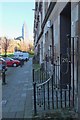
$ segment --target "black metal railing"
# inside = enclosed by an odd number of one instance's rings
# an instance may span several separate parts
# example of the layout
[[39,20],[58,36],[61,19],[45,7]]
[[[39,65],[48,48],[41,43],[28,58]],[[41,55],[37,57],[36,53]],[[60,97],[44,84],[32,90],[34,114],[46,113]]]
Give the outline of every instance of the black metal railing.
[[[40,68],[36,70],[33,69],[33,79],[34,95],[34,112],[35,116],[37,114],[37,110],[48,110],[53,109],[64,108],[72,106],[70,105],[71,103],[70,96],[71,92],[70,85],[67,85],[67,89],[63,89],[62,86],[66,86],[64,85],[66,84],[60,85],[60,80],[58,76],[59,76],[60,65],[58,63],[60,62],[56,61],[56,63],[54,65],[53,74],[50,76],[48,76],[47,74],[48,78],[46,77],[46,72],[44,77],[43,74],[44,72],[41,71],[41,68]],[[35,77],[36,76],[38,77]],[[44,78],[46,79],[43,79]]]
[[[67,56],[65,54],[62,59],[58,57],[57,58],[57,59],[53,65],[53,72],[51,76],[49,76],[48,72],[43,70],[40,68],[36,70],[33,69],[33,79],[34,95],[34,114],[36,115],[40,109],[41,111],[45,110],[44,111],[53,109],[68,108],[73,108],[75,105],[75,90],[76,90],[75,86],[75,82],[76,80],[77,92],[78,95],[78,54],[79,52],[78,47],[79,49],[78,44],[79,44],[78,42],[78,38],[77,41],[77,46],[76,44],[77,48],[76,53],[75,52],[75,39],[73,36],[71,39],[71,45],[69,49],[68,47]],[[67,74],[68,74],[68,78],[69,79],[65,84],[65,78],[63,83],[61,82],[62,80],[60,75],[62,74],[63,76]],[[76,70],[74,66],[75,64],[75,53],[77,57],[76,64],[77,62]],[[66,65],[66,70],[64,71],[62,71],[62,66],[63,68],[62,64]],[[71,67],[71,69],[69,69],[69,64]],[[59,61],[62,60],[62,63]],[[76,72],[76,76],[75,78],[75,74]],[[69,77],[70,74],[71,77]]]
[[54,109],[63,108],[69,107],[71,106],[70,103],[71,105],[70,95],[71,91],[70,86],[67,86],[67,89],[61,89],[63,88],[59,86],[61,85],[59,84],[54,83],[54,79],[53,74],[50,78],[49,76],[49,80],[48,78],[46,81],[39,84],[36,84],[35,80],[33,84],[34,88],[34,112],[35,116],[37,114],[37,110],[41,110],[39,109],[44,110]]

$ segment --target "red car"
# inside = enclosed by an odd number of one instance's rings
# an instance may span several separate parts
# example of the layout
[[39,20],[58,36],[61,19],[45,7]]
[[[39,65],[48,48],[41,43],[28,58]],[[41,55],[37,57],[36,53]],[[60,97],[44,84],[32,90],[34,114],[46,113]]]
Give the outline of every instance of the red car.
[[6,62],[8,67],[16,67],[20,65],[20,61],[12,59],[13,58],[6,57],[4,58]]

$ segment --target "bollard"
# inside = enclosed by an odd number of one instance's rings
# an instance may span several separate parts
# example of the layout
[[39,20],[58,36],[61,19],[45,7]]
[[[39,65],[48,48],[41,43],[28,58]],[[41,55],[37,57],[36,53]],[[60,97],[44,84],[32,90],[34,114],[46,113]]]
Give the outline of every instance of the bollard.
[[33,82],[33,86],[34,94],[34,115],[36,116],[37,115],[36,102],[36,82]]
[[5,69],[2,69],[2,84],[5,85],[6,84],[5,77]]
[[33,83],[34,81],[34,68],[32,72],[33,74]]

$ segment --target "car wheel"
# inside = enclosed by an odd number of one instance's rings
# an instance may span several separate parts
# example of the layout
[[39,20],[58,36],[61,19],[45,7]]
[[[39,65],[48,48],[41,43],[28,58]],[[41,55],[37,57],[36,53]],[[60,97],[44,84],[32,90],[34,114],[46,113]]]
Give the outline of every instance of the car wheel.
[[17,66],[15,62],[13,65],[13,67],[16,67]]

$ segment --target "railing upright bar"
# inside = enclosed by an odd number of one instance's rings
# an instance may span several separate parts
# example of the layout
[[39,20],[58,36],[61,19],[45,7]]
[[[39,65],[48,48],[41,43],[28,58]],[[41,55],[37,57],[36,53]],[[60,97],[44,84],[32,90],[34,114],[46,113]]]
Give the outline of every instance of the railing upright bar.
[[48,109],[50,109],[49,97],[49,80],[47,84],[48,86],[47,85],[48,88]]
[[41,67],[40,70],[40,84],[41,82],[41,75],[42,71],[41,73]]
[[42,83],[43,81],[43,70],[42,72]]
[[58,109],[58,92],[56,87],[56,106]]
[[56,74],[55,73],[56,76],[56,88],[57,86],[57,59],[56,62],[56,72],[55,70]]
[[53,74],[52,76],[52,107],[54,110],[54,96],[53,93],[54,95],[53,86]]
[[43,85],[43,89],[44,95],[44,111],[45,109],[45,85]]
[[33,84],[34,96],[34,115],[38,114],[37,113],[36,106],[36,85],[34,76],[35,72],[34,68],[33,71]]
[[64,91],[65,101],[65,109],[66,107],[66,90]]
[[34,115],[38,114],[37,113],[36,100],[36,82],[33,83],[34,93]]
[[37,93],[36,91],[37,97],[37,105],[39,105],[38,93],[39,95],[38,87],[35,89],[37,89]]
[[58,61],[56,61],[56,67],[57,71],[56,69],[56,76],[57,86],[58,88],[58,77],[57,79],[58,73]]
[[70,85],[69,83],[69,89],[68,87],[69,93],[69,108],[70,106],[70,88],[71,90]]
[[59,55],[58,57],[58,85],[59,83]]
[[60,95],[61,107],[62,109],[62,84],[60,87]]
[[73,108],[74,106],[74,36],[72,39],[72,49],[73,53],[72,57],[73,65]]
[[47,79],[47,57],[46,59],[46,81]]

